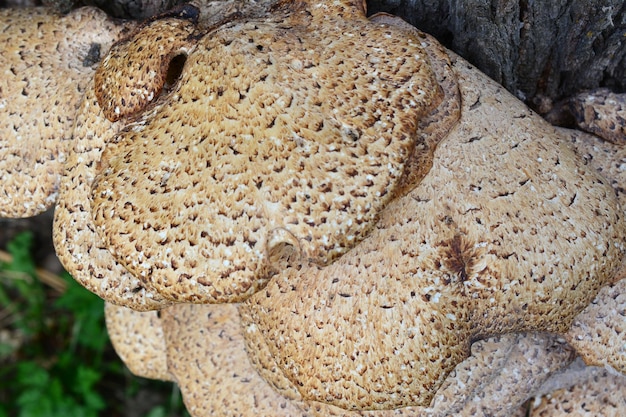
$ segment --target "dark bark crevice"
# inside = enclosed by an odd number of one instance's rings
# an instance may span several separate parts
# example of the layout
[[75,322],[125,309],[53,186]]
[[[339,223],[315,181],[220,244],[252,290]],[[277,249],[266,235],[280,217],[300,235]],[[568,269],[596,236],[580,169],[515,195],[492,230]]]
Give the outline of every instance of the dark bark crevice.
[[398,15],[417,27],[436,36],[443,44],[460,54],[534,108],[544,113],[557,103],[583,90],[606,87],[618,92],[626,92],[626,7],[623,0],[558,0],[545,2],[521,0],[370,0],[368,4],[370,13],[384,11]]

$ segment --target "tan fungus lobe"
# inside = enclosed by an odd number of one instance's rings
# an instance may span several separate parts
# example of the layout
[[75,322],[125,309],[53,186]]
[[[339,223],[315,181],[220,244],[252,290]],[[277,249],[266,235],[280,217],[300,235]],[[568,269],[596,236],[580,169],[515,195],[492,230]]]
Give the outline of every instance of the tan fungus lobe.
[[565,335],[566,340],[575,348],[588,365],[612,367],[611,368],[626,375],[626,279],[622,279],[616,283],[603,288],[593,301],[574,321],[571,328]]
[[624,186],[626,179],[626,147],[619,143],[608,142],[594,135],[577,130],[557,128],[561,138],[574,148],[584,161],[585,165],[590,166],[597,170],[601,175],[609,181],[616,193],[619,201],[622,208],[626,207],[626,189]]
[[105,309],[106,327],[113,346],[119,356],[133,374],[146,378],[173,381],[173,377],[168,370],[164,335],[158,311],[139,312],[125,307],[116,306],[110,303],[105,303]]
[[236,305],[229,304],[219,305],[203,305],[181,304],[164,309],[161,314],[167,349],[167,356],[170,369],[180,387],[188,411],[195,417],[206,416],[244,416],[287,417],[306,416],[297,407],[270,387],[251,366],[247,357]]
[[576,96],[569,102],[569,106],[574,116],[579,127],[604,139],[616,143],[622,143],[626,138],[626,94],[617,94],[606,88],[584,92]]
[[67,154],[75,115],[87,84],[92,77],[100,57],[125,31],[125,26],[115,24],[102,12],[94,8],[82,8],[63,16],[44,8],[0,9],[0,69],[2,73],[0,79],[0,217],[26,217],[36,215],[53,205],[57,196],[60,177]]
[[[354,310],[351,313],[356,320],[341,330],[348,339],[347,343],[355,342],[351,334],[352,327],[365,326],[369,320],[376,322],[389,316],[399,329],[406,329],[410,333],[410,328],[404,319],[402,311],[396,312],[398,306],[410,304],[406,310],[411,310],[410,301],[407,300],[409,297],[415,297],[406,292],[395,292],[396,295],[400,294],[400,298],[394,298],[393,286],[384,281],[388,281],[395,276],[397,280],[407,280],[398,274],[404,266],[396,260],[408,257],[420,257],[420,253],[429,243],[436,242],[432,245],[436,253],[435,258],[439,258],[438,272],[442,273],[440,280],[429,278],[435,285],[443,281],[444,286],[461,286],[460,291],[444,287],[444,292],[432,293],[428,288],[422,288],[421,295],[428,308],[434,304],[445,304],[448,303],[458,306],[465,300],[468,305],[466,312],[447,311],[445,308],[433,313],[421,314],[439,319],[445,314],[450,328],[454,328],[454,320],[467,321],[473,319],[480,323],[482,329],[463,329],[471,333],[473,331],[473,337],[485,336],[479,332],[486,333],[524,329],[524,322],[543,314],[547,314],[549,319],[558,324],[551,327],[547,320],[540,324],[552,331],[564,331],[569,325],[573,316],[573,311],[583,308],[585,300],[566,299],[562,301],[564,310],[560,317],[557,311],[555,299],[563,295],[552,296],[552,292],[558,292],[565,289],[559,287],[550,287],[550,281],[546,285],[545,280],[549,278],[539,276],[544,265],[539,261],[530,268],[530,274],[518,276],[527,277],[528,281],[535,279],[543,282],[526,283],[513,279],[495,283],[485,279],[485,276],[495,276],[494,271],[498,268],[490,266],[493,264],[485,261],[490,255],[501,263],[514,256],[516,260],[521,260],[522,265],[530,256],[528,254],[539,253],[539,260],[556,260],[557,252],[550,252],[550,248],[561,245],[567,247],[564,253],[574,250],[568,245],[574,242],[574,246],[585,246],[585,238],[589,242],[591,233],[604,248],[595,247],[588,256],[598,260],[598,255],[604,249],[607,251],[604,256],[611,259],[620,258],[615,256],[615,246],[605,245],[607,235],[610,235],[620,251],[622,250],[623,235],[611,229],[610,221],[617,223],[623,229],[621,216],[612,212],[615,210],[610,196],[602,193],[602,187],[598,178],[595,178],[595,194],[590,197],[582,197],[576,193],[570,194],[579,187],[583,190],[590,183],[589,177],[594,177],[584,168],[581,168],[579,173],[584,178],[572,179],[563,175],[564,171],[572,170],[571,156],[565,147],[554,145],[555,150],[551,146],[552,139],[547,136],[541,138],[545,145],[544,149],[539,149],[547,153],[545,156],[528,144],[529,140],[523,133],[519,143],[508,143],[509,149],[503,149],[501,143],[485,145],[485,149],[494,147],[503,152],[502,159],[506,159],[507,154],[513,157],[512,160],[520,160],[519,155],[510,155],[518,152],[517,149],[523,148],[521,154],[531,153],[531,164],[526,165],[526,161],[521,165],[508,162],[528,177],[518,183],[523,188],[528,183],[534,188],[532,191],[544,198],[529,200],[538,204],[526,204],[548,217],[549,208],[546,211],[545,206],[557,200],[570,201],[570,207],[563,210],[566,213],[551,213],[551,217],[568,217],[574,224],[576,217],[584,217],[590,210],[579,210],[596,199],[604,205],[598,208],[598,215],[605,215],[610,218],[605,225],[607,232],[595,229],[588,218],[591,226],[583,228],[583,234],[574,237],[574,232],[580,225],[561,225],[561,230],[551,225],[543,224],[540,232],[547,236],[548,243],[540,247],[531,245],[521,250],[512,251],[510,254],[505,253],[507,249],[505,235],[491,235],[484,230],[477,232],[471,231],[466,227],[470,223],[482,223],[485,222],[496,229],[505,227],[503,223],[489,221],[493,217],[509,217],[509,213],[504,213],[504,210],[499,211],[495,204],[476,204],[472,197],[463,196],[459,191],[464,189],[463,181],[450,181],[450,176],[457,177],[447,172],[448,180],[444,174],[444,182],[457,190],[446,190],[439,196],[436,184],[431,181],[433,173],[428,174],[424,183],[404,199],[394,202],[387,214],[384,215],[380,225],[376,227],[373,233],[378,236],[367,238],[362,244],[367,247],[356,254],[350,253],[336,262],[341,264],[328,272],[334,265],[323,267],[303,262],[301,274],[313,270],[318,279],[325,279],[326,276],[336,276],[340,278],[337,282],[333,282],[333,285],[338,284],[349,290],[352,284],[349,281],[351,273],[350,268],[345,267],[356,265],[356,270],[365,265],[369,271],[375,274],[376,270],[383,271],[387,262],[391,262],[391,273],[384,276],[382,282],[379,275],[378,283],[371,280],[365,282],[364,287],[373,298],[367,305],[371,308],[380,308],[390,314],[379,314],[379,311],[374,312],[378,315],[373,320],[365,317],[365,321],[358,321],[363,317],[360,311]],[[127,122],[112,124],[103,118],[93,94],[83,104],[83,108],[80,113],[83,119],[77,123],[76,156],[71,156],[68,166],[69,178],[65,181],[65,185],[61,187],[63,195],[66,197],[60,205],[60,213],[55,221],[55,241],[57,246],[71,246],[65,249],[66,260],[70,259],[79,275],[81,274],[90,278],[86,280],[88,287],[95,288],[103,294],[112,293],[112,297],[123,304],[130,304],[134,308],[146,309],[162,307],[168,303],[160,299],[153,289],[126,272],[122,266],[114,261],[113,257],[103,246],[97,237],[89,213],[89,190],[95,174],[95,166],[106,141],[111,141],[108,146],[112,154],[119,152],[118,147],[124,147],[124,135],[114,136]],[[178,346],[173,352],[172,356],[176,357],[180,366],[179,372],[187,372],[191,366],[191,371],[201,372],[202,375],[208,375],[217,370],[218,374],[222,368],[213,364],[223,362],[223,357],[216,353],[225,348],[233,347],[225,342],[229,339],[229,342],[240,340],[231,353],[229,350],[228,355],[233,355],[237,363],[225,367],[226,371],[216,378],[229,378],[238,391],[235,396],[228,398],[225,392],[217,389],[220,384],[209,385],[209,390],[217,390],[217,397],[225,401],[233,408],[231,400],[239,401],[242,397],[244,401],[250,401],[249,389],[253,389],[259,396],[253,395],[254,407],[263,407],[275,408],[275,400],[284,407],[282,410],[289,410],[292,405],[274,391],[263,388],[260,391],[257,384],[241,385],[241,382],[250,382],[245,379],[237,381],[238,373],[229,373],[233,369],[238,369],[247,360],[242,342],[238,321],[235,327],[232,327],[231,321],[237,314],[233,306],[211,306],[210,308],[215,308],[217,319],[208,323],[196,319],[203,316],[203,306],[179,306],[166,309],[166,312],[171,309],[172,314],[169,318],[177,317],[176,324],[182,323],[189,335],[189,340],[200,344],[205,344],[205,335],[208,329],[224,339],[210,353],[218,355],[217,360],[209,367],[199,365],[201,362],[182,364],[186,358]],[[464,74],[466,80],[460,84],[464,87],[464,112],[475,115],[462,119],[460,127],[457,127],[452,135],[453,139],[448,138],[437,153],[434,161],[428,159],[430,155],[427,151],[417,155],[413,149],[413,157],[425,157],[425,161],[433,164],[435,173],[450,170],[455,163],[452,158],[446,160],[445,156],[454,154],[453,147],[473,146],[476,152],[468,151],[461,158],[467,160],[478,157],[474,153],[480,154],[480,146],[470,144],[483,141],[490,142],[493,138],[489,136],[463,136],[472,133],[471,125],[472,117],[475,119],[472,123],[480,130],[480,125],[475,120],[481,119],[484,127],[486,121],[493,117],[489,112],[481,113],[484,107],[491,107],[494,102],[503,101],[502,105],[517,116],[517,124],[527,127],[535,124],[534,116],[516,106],[499,96],[498,100],[490,99],[490,95],[495,93],[487,90],[495,88],[489,82],[477,76],[478,81],[482,81],[484,84],[477,83],[474,91],[468,93],[468,86],[477,81],[472,79],[472,73],[464,72],[464,68],[470,68],[462,59],[455,62],[459,74]],[[400,256],[387,256],[389,259],[383,259],[376,263],[376,257],[372,258],[372,239],[389,238],[392,246],[387,253],[386,249],[380,247],[376,250],[389,254],[399,248],[403,253],[402,224],[407,222],[403,219],[405,216],[399,216],[395,210],[398,206],[406,209],[411,206],[420,206],[436,205],[443,214],[438,220],[427,221],[432,225],[439,223],[447,225],[443,227],[440,224],[435,236],[450,237],[447,241],[444,239],[436,243],[437,239],[429,236],[422,236],[425,239],[414,248],[411,247],[405,248],[408,251]],[[114,306],[107,306],[107,317],[109,321],[113,320],[112,328],[129,325],[137,331],[136,335],[151,340],[149,349],[140,353],[140,357],[155,358],[159,365],[151,365],[148,369],[137,368],[137,372],[154,372],[163,375],[163,346],[151,337],[147,329],[141,329],[147,325],[154,332],[158,333],[162,320],[157,318],[157,313],[133,313]],[[600,265],[593,276],[599,279],[595,285],[589,282],[592,278],[587,278],[587,281],[576,282],[574,270],[580,269],[588,272],[589,267],[584,266],[592,261],[583,257],[576,265],[566,256],[555,264],[550,265],[557,271],[554,274],[563,277],[565,283],[576,283],[577,289],[594,294],[598,287],[609,280],[608,271],[617,269],[609,262]],[[478,183],[469,187],[473,192],[480,193],[486,188],[485,194],[493,194],[494,199],[515,199],[515,193],[528,192],[528,190],[518,190],[505,195],[495,195],[493,191],[498,191],[498,185],[507,185],[515,182],[515,179],[506,177],[511,176],[510,169],[503,169],[498,174],[508,178],[479,178]],[[260,326],[248,326],[247,344],[258,349],[256,355],[253,355],[253,360],[262,361],[266,365],[272,365],[275,356],[271,343],[259,343],[259,339],[264,337],[260,332],[264,331],[264,322],[260,323]],[[383,361],[370,363],[371,366],[386,366],[390,370],[394,368],[386,363],[394,361],[397,349],[401,355],[404,347],[385,344],[391,334],[393,340],[393,332],[398,332],[394,327],[389,327],[383,322],[380,327],[391,331],[381,333],[383,342],[381,346],[369,345],[370,350],[383,352],[391,347],[394,355],[383,356]],[[285,371],[276,365],[269,371],[263,371],[265,376],[274,374],[270,381],[280,386],[282,392],[286,392],[293,397],[300,395],[290,379],[285,377]],[[320,289],[318,294],[324,296],[312,301],[318,303],[317,310],[330,310],[340,297],[348,299],[359,296],[359,294],[342,291],[335,293]],[[280,333],[287,340],[286,345],[292,343],[309,323],[301,327],[297,316],[302,312],[301,300],[290,307],[290,311],[280,317],[289,317],[287,321],[293,326],[295,322],[296,326],[292,328],[295,338],[289,333]],[[546,198],[550,190],[542,190],[541,187],[547,185],[549,173],[554,173],[552,180],[559,182],[563,189],[556,192],[553,198]],[[380,415],[412,415],[404,413],[412,412],[410,407],[391,411],[360,411],[359,414],[380,416]],[[122,349],[132,347],[135,349],[142,344],[139,338],[115,337],[118,346],[122,346]],[[280,249],[289,249],[289,245],[281,244],[284,240],[285,231],[280,231],[273,235],[278,242],[278,258],[280,258]],[[292,281],[291,289],[285,285],[284,290],[296,292],[303,281],[306,282],[309,278],[299,278]],[[502,269],[504,278],[517,276],[516,271],[524,269],[509,266]],[[549,161],[560,168],[544,171],[536,166],[544,162]],[[516,292],[533,294],[538,300],[531,300],[531,303],[523,304],[523,297]],[[251,380],[257,378],[263,387],[268,387],[249,366],[244,366],[245,372],[251,372]],[[493,296],[495,305],[488,306],[487,310],[478,308],[488,298],[486,296]],[[431,149],[423,136],[420,136],[416,149]],[[436,323],[432,329],[435,336],[446,333],[445,324],[440,327]],[[490,385],[494,390],[505,386],[514,386],[513,383],[502,383],[497,379]],[[426,129],[435,129],[437,125],[427,119],[422,119],[421,126]],[[515,234],[524,234],[524,219],[512,229],[519,228],[511,231]],[[138,125],[129,125],[124,131],[125,133],[142,126],[142,123],[151,116],[140,119]],[[189,396],[198,396],[197,387],[192,380],[187,383],[191,384]],[[415,338],[424,336],[419,334],[419,329],[431,325],[429,322],[422,327],[418,324],[411,335]],[[325,316],[308,316],[307,319],[315,322],[315,327],[325,323],[318,319]],[[481,236],[485,236],[485,241],[472,245],[466,241]],[[420,267],[410,267],[409,274],[418,275],[424,271]],[[479,221],[463,222],[464,216],[474,216],[477,213]],[[524,207],[525,205],[517,201],[507,201],[509,207]],[[159,99],[162,107],[171,95],[168,91]],[[169,329],[169,336],[166,336],[170,342],[177,331],[174,326]],[[602,291],[598,297],[600,300],[605,292],[609,294],[616,290],[612,286]],[[519,378],[519,371],[515,371],[502,378]],[[461,165],[469,167],[471,172],[474,162],[461,161]],[[195,410],[212,410],[213,406],[205,404]],[[508,322],[498,322],[499,317],[516,317]],[[412,218],[420,218],[420,210],[413,210],[404,213],[414,212]],[[621,291],[618,291],[615,297],[609,295],[618,305]],[[286,273],[278,278],[286,279],[294,268],[290,267]],[[329,349],[322,348],[321,354],[327,353],[326,350],[332,351],[336,346],[331,343]],[[487,161],[486,164],[483,157],[483,165],[498,165],[498,161]],[[242,311],[245,315],[255,310],[245,306]],[[525,236],[512,239],[529,244]],[[464,345],[466,350],[468,343],[463,343],[463,338],[456,339],[459,344]],[[549,311],[539,312],[531,310],[546,307]],[[351,412],[339,410],[339,415],[351,415]],[[435,193],[443,202],[432,201],[437,200],[430,195]],[[570,212],[577,210],[583,212],[572,217]],[[532,130],[528,136],[543,136]],[[331,370],[333,375],[341,375],[341,370]],[[465,143],[456,143],[458,137],[465,138]],[[400,184],[401,190],[408,191],[409,186]],[[450,116],[453,112],[449,112],[445,120],[455,120]],[[432,103],[438,103],[441,98],[433,97]],[[566,266],[572,266],[572,271],[563,271]],[[160,109],[158,101],[152,114]],[[521,352],[532,353],[532,349],[522,349]],[[411,288],[413,292],[420,292],[420,287]],[[242,350],[241,357],[235,354],[237,349]],[[474,295],[478,301],[465,299]],[[392,305],[387,301],[399,301],[399,304]],[[539,301],[542,304],[539,306],[533,304],[532,301]],[[436,120],[438,116],[433,115],[429,116],[431,120]],[[279,310],[289,307],[271,306]],[[412,224],[404,224],[407,228],[416,227]],[[459,203],[458,195],[454,195],[453,191],[462,196]],[[323,355],[320,356],[320,362],[327,359]],[[425,43],[428,41],[426,37],[419,40]],[[337,271],[344,271],[346,275],[337,274]],[[533,157],[537,157],[537,163],[532,163]],[[295,415],[292,409],[286,415]],[[216,391],[207,396],[210,400]],[[449,87],[443,87],[449,95]],[[501,128],[501,132],[511,129],[507,126],[507,129]],[[616,330],[614,324],[609,333]],[[586,314],[578,315],[577,321]],[[463,362],[456,368],[458,373]],[[86,264],[83,258],[91,259]],[[468,353],[462,352],[460,359]],[[364,401],[370,401],[365,397],[360,397]],[[333,406],[322,406],[332,410]],[[504,295],[497,294],[501,290],[505,293]],[[587,198],[588,203],[579,200]],[[268,293],[274,289],[268,286]],[[433,300],[433,296],[438,299],[439,303]],[[369,354],[369,351],[364,351],[362,354]],[[472,180],[477,178],[467,175]],[[183,373],[178,373],[181,380]],[[561,356],[564,361],[567,355]],[[555,368],[559,361],[554,362]],[[483,154],[493,154],[490,151]],[[376,287],[386,287],[381,290]],[[390,236],[387,232],[392,229]],[[442,324],[441,320],[434,321]],[[527,119],[533,118],[531,123]],[[561,169],[560,165],[567,165]],[[463,131],[463,134],[454,132]],[[208,314],[207,319],[212,319]],[[428,258],[422,254],[422,258]],[[396,285],[402,287],[402,283]],[[199,321],[199,325],[193,322]],[[391,402],[395,399],[391,396]],[[417,240],[421,239],[415,235]],[[519,212],[516,212],[519,219]],[[216,310],[225,307],[226,309]],[[494,240],[487,242],[491,238]],[[111,250],[115,253],[115,248]],[[341,343],[346,343],[345,339]],[[436,265],[437,261],[432,262]],[[261,294],[254,297],[258,298]],[[341,365],[341,361],[337,361]]]
[[350,411],[315,401],[295,401],[300,407],[316,417],[390,417],[399,416],[422,417],[509,417],[524,407],[524,402],[532,396],[554,372],[566,366],[573,360],[573,353],[564,342],[559,342],[554,335],[531,333],[502,335],[476,342],[472,346],[471,355],[457,366],[448,376],[436,394],[430,406],[412,406],[388,410]]
[[[90,291],[111,303],[142,311],[158,309],[171,303],[165,300],[119,264],[97,235],[91,214],[90,199],[91,188],[95,175],[97,165],[104,147],[122,127],[122,121],[112,123],[104,117],[96,99],[92,81],[86,89],[85,96],[77,115],[73,146],[67,159],[65,171],[60,185],[59,198],[54,212],[53,238],[56,254],[66,270],[72,275],[74,279]],[[107,146],[114,146],[113,142]]]
[[161,96],[147,112],[117,136],[117,147],[103,150],[102,167],[94,183],[92,206],[99,235],[118,260],[130,271],[171,300],[181,302],[230,302],[242,300],[262,288],[276,271],[300,258],[323,266],[347,251],[365,237],[400,183],[407,158],[415,148],[417,123],[441,98],[420,39],[393,28],[369,22],[359,8],[347,2],[288,2],[264,18],[230,22],[204,36],[189,53],[179,80],[170,92]]
[[609,370],[593,367],[588,367],[582,372],[578,372],[575,379],[569,379],[573,386],[553,392],[535,400],[531,405],[528,417],[623,417],[626,413],[626,376],[613,374]]
[[[432,407],[408,407],[394,410],[348,411],[320,403],[287,400],[270,387],[255,371],[245,350],[242,331],[236,307],[231,305],[195,305],[167,307],[159,320],[155,312],[140,313],[106,304],[107,323],[117,352],[128,367],[136,374],[145,377],[157,371],[162,379],[169,374],[163,360],[165,356],[182,391],[188,408],[194,417],[240,415],[259,415],[288,416],[300,415],[357,417],[381,417],[404,416],[427,417],[465,416],[470,417],[508,417],[552,375],[572,360],[572,352],[554,336],[543,334],[513,334],[500,336],[473,343],[470,356],[456,367],[436,394]],[[164,326],[168,345],[166,354],[162,326]],[[308,411],[297,411],[296,405]]]
[[[590,305],[576,317],[571,328],[565,335],[566,339],[578,352],[588,365],[609,366],[621,372],[626,373],[626,281],[626,271],[622,270],[617,275],[614,283],[602,289]],[[621,143],[607,142],[593,135],[582,132],[560,129],[562,135],[576,150],[582,157],[585,162],[599,170],[612,185],[622,206],[626,208],[626,194],[623,186],[626,182],[626,171],[623,167],[626,163],[626,149]]]
[[[591,167],[586,167],[569,147],[557,141],[555,130],[498,85],[455,56],[452,66],[458,77],[462,100],[461,121],[437,147],[431,170],[411,193],[389,204],[371,234],[347,254],[325,267],[305,263],[288,267],[274,277],[267,287],[246,301],[240,309],[251,355],[267,352],[268,357],[255,362],[273,363],[282,372],[281,383],[290,382],[303,399],[330,403],[342,408],[366,410],[428,404],[448,373],[468,355],[470,341],[498,333],[530,331],[567,332],[575,316],[611,281],[623,258],[625,231],[622,212],[611,188]],[[267,379],[281,372],[261,372]]]
[[113,46],[97,68],[94,79],[96,96],[105,116],[112,122],[145,109],[148,104],[157,98],[166,84],[172,61],[177,56],[185,56],[193,45],[192,35],[195,29],[193,21],[182,18],[157,19],[140,28],[131,36],[117,43]]

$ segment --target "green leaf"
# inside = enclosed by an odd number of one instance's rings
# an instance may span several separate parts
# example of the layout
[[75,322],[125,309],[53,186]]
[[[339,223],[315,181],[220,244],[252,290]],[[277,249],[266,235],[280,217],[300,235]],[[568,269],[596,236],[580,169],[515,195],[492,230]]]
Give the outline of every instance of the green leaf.
[[19,363],[17,367],[17,383],[23,387],[30,389],[43,389],[47,387],[50,381],[50,376],[47,370],[42,367],[38,364],[32,361],[25,361]]
[[160,405],[155,407],[151,409],[145,417],[165,417],[168,415],[164,406]]
[[6,265],[6,269],[12,271],[18,271],[26,273],[33,279],[35,276],[35,270],[36,268],[31,255],[31,249],[33,241],[33,234],[29,231],[28,231],[17,234],[7,245],[7,250],[12,256],[12,262]]
[[67,282],[67,288],[63,295],[56,300],[55,307],[65,309],[71,312],[74,316],[73,338],[72,345],[79,345],[100,352],[104,349],[109,341],[104,322],[104,301],[75,282],[69,274],[66,273],[61,276]]
[[31,248],[33,240],[32,232],[22,232],[16,236],[7,245],[7,249],[12,257],[12,262],[1,264],[3,283],[7,290],[0,291],[0,303],[13,314],[14,327],[30,336],[38,334],[44,328],[43,313],[45,301],[45,294],[42,283],[36,279],[36,267],[31,254]]

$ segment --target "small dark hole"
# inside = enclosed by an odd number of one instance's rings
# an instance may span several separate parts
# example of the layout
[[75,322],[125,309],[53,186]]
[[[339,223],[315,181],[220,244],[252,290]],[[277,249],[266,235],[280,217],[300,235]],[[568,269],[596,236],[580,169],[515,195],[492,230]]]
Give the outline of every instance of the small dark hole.
[[176,83],[180,77],[185,63],[187,59],[187,54],[180,54],[173,57],[170,61],[166,76],[166,82],[164,88],[168,89]]

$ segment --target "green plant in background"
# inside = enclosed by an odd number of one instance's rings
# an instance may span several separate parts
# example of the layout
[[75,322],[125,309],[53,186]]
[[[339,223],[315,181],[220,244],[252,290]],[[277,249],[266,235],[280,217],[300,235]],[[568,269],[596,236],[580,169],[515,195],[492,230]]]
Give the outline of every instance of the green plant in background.
[[[60,295],[54,293],[36,278],[36,268],[31,255],[32,234],[27,232],[17,236],[6,248],[12,257],[11,262],[0,262],[0,417],[67,417],[94,417],[102,414],[123,416],[127,415],[155,417],[179,416],[185,413],[178,391],[169,384],[150,381],[131,376],[113,352],[104,326],[104,301],[80,286],[66,273],[61,275],[67,289]],[[132,401],[132,397],[147,390],[160,401],[167,398],[164,404],[153,404],[141,414],[138,410],[143,406]]]

